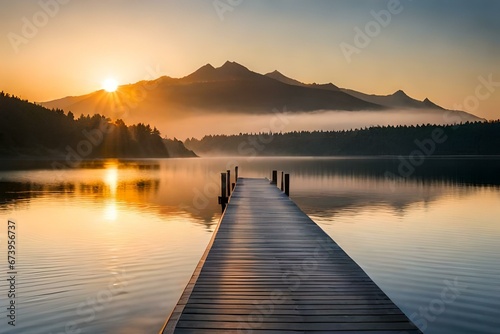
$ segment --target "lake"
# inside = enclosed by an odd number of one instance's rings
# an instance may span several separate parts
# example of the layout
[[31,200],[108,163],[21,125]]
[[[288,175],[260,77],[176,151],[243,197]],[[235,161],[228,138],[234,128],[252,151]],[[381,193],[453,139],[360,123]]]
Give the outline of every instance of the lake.
[[[0,333],[157,333],[175,305],[208,243],[221,214],[217,201],[221,172],[237,164],[243,177],[269,177],[273,168],[291,173],[291,198],[338,243],[425,333],[498,333],[500,324],[500,158],[472,157],[430,158],[401,177],[401,161],[394,158],[219,158],[107,161],[87,162],[74,169],[52,170],[50,161],[0,161],[0,221],[1,283]],[[7,232],[9,219],[16,225],[16,327],[8,326],[7,293],[9,289],[7,259]]]

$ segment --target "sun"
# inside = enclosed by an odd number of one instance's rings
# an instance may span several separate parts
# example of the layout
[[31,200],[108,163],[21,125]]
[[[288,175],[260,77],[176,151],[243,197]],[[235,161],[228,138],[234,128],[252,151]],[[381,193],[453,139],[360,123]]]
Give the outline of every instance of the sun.
[[118,84],[116,80],[112,78],[107,78],[109,79],[104,80],[102,84],[102,87],[108,92],[114,92],[117,90],[118,86]]

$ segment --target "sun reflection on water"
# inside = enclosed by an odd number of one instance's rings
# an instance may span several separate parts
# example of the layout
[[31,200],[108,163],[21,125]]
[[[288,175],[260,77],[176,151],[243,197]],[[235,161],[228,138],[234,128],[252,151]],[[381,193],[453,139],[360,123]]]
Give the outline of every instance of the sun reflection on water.
[[115,200],[110,200],[110,201],[106,203],[104,210],[104,216],[105,220],[110,221],[116,221],[116,220],[118,216],[118,211],[117,204]]
[[104,181],[109,190],[112,197],[116,197],[117,190],[118,186],[118,165],[114,163],[106,164],[106,168]]
[[104,210],[104,219],[108,221],[116,221],[118,214],[117,203],[116,196],[117,198],[118,182],[118,163],[110,161],[106,164],[105,169],[105,173],[104,182],[106,186],[109,190],[109,198],[106,199]]

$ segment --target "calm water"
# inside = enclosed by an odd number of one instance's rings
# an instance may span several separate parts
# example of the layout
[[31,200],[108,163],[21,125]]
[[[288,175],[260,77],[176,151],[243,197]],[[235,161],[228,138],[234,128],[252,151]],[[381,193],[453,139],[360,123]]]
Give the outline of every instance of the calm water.
[[[390,159],[246,158],[217,158],[95,162],[62,172],[43,167],[44,163],[0,163],[0,253],[0,296],[0,333],[70,333],[78,330],[82,333],[157,333],[181,294],[208,242],[221,213],[216,200],[221,172],[236,163],[240,166],[240,175],[266,177],[273,168],[290,171],[292,199],[354,258],[408,316],[427,333],[498,333],[500,320],[500,159],[429,159],[406,179],[384,178],[386,171],[397,174],[398,161]],[[7,219],[15,221],[17,228],[16,329],[7,325]]]

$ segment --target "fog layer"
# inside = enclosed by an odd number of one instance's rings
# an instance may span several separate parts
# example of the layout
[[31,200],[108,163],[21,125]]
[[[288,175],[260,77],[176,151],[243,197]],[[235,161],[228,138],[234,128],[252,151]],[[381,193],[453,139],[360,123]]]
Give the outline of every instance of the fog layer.
[[358,111],[354,112],[338,111],[323,111],[300,113],[279,112],[267,115],[250,115],[225,113],[205,115],[200,115],[193,117],[172,120],[167,124],[159,124],[162,135],[184,139],[193,137],[200,139],[207,134],[228,134],[271,132],[311,131],[320,130],[326,131],[337,130],[345,130],[375,126],[431,124],[451,124],[478,120],[470,115],[462,112],[439,110],[405,110],[383,111]]

